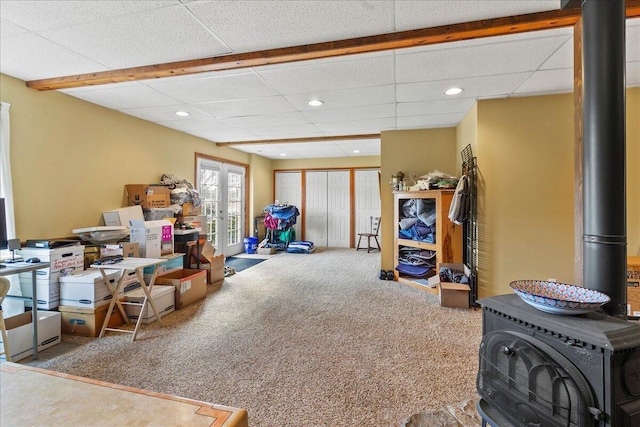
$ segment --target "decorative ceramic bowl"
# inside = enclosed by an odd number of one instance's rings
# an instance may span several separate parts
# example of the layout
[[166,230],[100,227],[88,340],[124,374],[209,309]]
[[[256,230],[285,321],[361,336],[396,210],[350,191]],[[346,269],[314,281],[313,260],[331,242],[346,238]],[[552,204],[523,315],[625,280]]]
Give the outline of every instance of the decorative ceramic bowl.
[[535,280],[517,280],[510,283],[510,286],[523,301],[542,311],[555,314],[574,315],[593,311],[610,301],[610,297],[601,292],[577,286],[568,284]]

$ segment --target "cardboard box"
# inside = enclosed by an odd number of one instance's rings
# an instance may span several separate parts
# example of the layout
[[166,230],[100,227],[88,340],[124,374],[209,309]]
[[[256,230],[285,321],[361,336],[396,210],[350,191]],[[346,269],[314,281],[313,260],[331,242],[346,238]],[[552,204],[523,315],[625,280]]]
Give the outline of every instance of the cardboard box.
[[636,318],[640,318],[640,281],[627,280],[627,316]]
[[142,207],[138,205],[134,205],[108,211],[102,213],[103,217],[106,226],[122,226],[129,227],[129,221],[132,219],[144,220],[144,216],[143,214]]
[[276,249],[272,247],[268,247],[262,248],[258,247],[257,250],[257,254],[266,255],[276,254]]
[[[469,308],[469,300],[470,286],[467,284],[454,283],[448,282],[440,282],[440,274],[436,274],[433,276],[428,278],[428,287],[439,287],[439,298],[441,306],[446,307]],[[438,268],[438,273],[439,273],[440,268],[447,268],[454,271],[464,272],[464,273],[468,278],[470,275],[470,270],[462,263],[441,263]]]
[[201,258],[205,259],[209,264],[201,264],[201,267],[207,270],[207,283],[213,284],[224,280],[225,274],[225,257],[223,253],[218,256],[215,255],[215,249],[211,243],[205,240],[203,243],[201,251]]
[[[37,305],[37,309],[52,310],[59,306],[60,296],[59,273],[55,273],[51,278],[36,279]],[[21,295],[24,297],[33,298],[32,278],[19,277],[21,291]],[[33,299],[24,300],[25,307],[33,307]]]
[[130,232],[130,242],[138,242],[140,250],[140,257],[145,258],[159,258],[163,255],[174,253],[174,246],[173,225],[167,220],[150,221],[132,220],[130,223],[131,227]]
[[173,220],[175,214],[173,209],[169,207],[165,208],[147,208],[143,209],[144,220],[148,221],[165,219],[169,220]]
[[115,244],[105,244],[101,245],[100,250],[100,257],[111,256],[118,256],[140,258],[139,242],[123,242]]
[[[61,317],[61,326],[62,332],[68,334],[92,337],[98,337],[104,322],[106,318],[106,314],[109,307],[107,304],[96,308],[68,306],[61,305],[58,307]],[[118,309],[114,307],[113,312],[109,320],[108,327],[113,328],[117,328],[125,323]]]
[[160,208],[169,206],[171,204],[170,199],[171,190],[166,186],[161,185],[139,184],[127,184],[125,187],[125,197],[126,201],[125,205],[129,206],[138,205],[144,208]]
[[[152,287],[151,296],[158,310],[160,317],[163,317],[167,314],[175,310],[175,290],[173,286],[156,285]],[[137,289],[137,290],[127,293],[124,298],[126,302],[142,303],[145,297],[143,289]],[[136,322],[140,314],[141,307],[133,305],[125,305],[125,311],[130,320]],[[149,302],[147,304],[143,316],[142,323],[146,324],[153,323],[157,318]]]
[[175,289],[175,305],[176,309],[181,309],[197,301],[205,298],[207,293],[206,278],[206,272],[204,270],[184,269],[164,274],[156,278],[155,285],[172,285]]
[[[19,361],[33,354],[33,341],[32,312],[28,311],[21,314],[4,319],[7,330],[7,339],[9,343],[9,348],[13,362]],[[38,313],[38,351],[44,350],[61,342],[61,317],[59,312],[53,311],[43,311]],[[4,343],[1,342],[2,337],[0,335],[0,347],[4,352]],[[5,358],[4,354],[1,358]]]
[[[104,283],[104,279],[99,269],[92,268],[87,270],[76,272],[72,275],[66,276],[60,278],[60,304],[68,306],[83,307],[91,307],[93,308],[109,304],[112,298],[112,293],[108,286]],[[116,285],[120,272],[119,270],[108,270],[107,277],[110,282],[112,287]],[[121,294],[125,294],[122,290]]]
[[[36,281],[37,303],[38,309],[51,310],[57,308],[60,302],[60,289],[59,278],[71,274],[75,271],[84,271],[84,261],[82,267],[67,268],[54,273],[50,273],[44,269],[36,271]],[[33,294],[32,271],[25,273],[19,273],[20,293],[23,297],[33,298]],[[25,307],[33,307],[33,299],[24,300]]]
[[196,216],[201,215],[202,207],[202,206],[195,207],[192,203],[188,202],[181,204],[182,208],[180,216],[186,217],[191,216]]
[[186,227],[200,230],[202,232],[206,232],[207,217],[204,215],[197,215],[195,216],[178,216],[176,220],[176,224],[180,224],[180,225],[184,224]]
[[37,270],[37,274],[38,278],[48,278],[53,273],[65,271],[70,272],[76,269],[84,269],[84,251],[85,247],[82,245],[75,245],[71,246],[66,246],[53,249],[25,248],[16,252],[25,259],[36,257],[42,261],[51,263],[49,267],[45,269]]
[[441,306],[446,307],[469,308],[469,300],[470,286],[466,284],[443,282],[439,282],[439,297]]

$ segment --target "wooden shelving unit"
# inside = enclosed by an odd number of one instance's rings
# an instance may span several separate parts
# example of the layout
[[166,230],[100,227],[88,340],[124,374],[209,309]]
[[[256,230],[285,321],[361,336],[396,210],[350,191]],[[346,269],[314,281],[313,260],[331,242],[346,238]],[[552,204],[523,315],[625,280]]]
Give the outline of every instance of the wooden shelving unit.
[[[436,251],[436,262],[435,273],[439,272],[440,263],[463,263],[463,229],[461,225],[457,225],[450,221],[448,217],[449,210],[455,190],[425,190],[423,191],[394,191],[394,222],[397,227],[403,216],[402,209],[404,203],[410,199],[434,199],[436,208],[435,243],[400,238],[396,228],[394,239],[394,266],[398,264],[399,250],[400,246],[405,246]],[[424,286],[414,281],[415,278],[401,274],[394,269],[396,281],[430,293],[438,293],[438,289]]]

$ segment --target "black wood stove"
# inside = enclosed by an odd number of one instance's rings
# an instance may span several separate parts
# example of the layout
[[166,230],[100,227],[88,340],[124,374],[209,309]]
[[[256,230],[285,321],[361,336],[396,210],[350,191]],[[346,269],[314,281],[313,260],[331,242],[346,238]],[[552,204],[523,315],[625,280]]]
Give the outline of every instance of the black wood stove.
[[478,410],[483,420],[497,427],[517,426],[640,427],[640,324],[626,321],[626,234],[625,119],[625,0],[563,0],[563,5],[582,7],[583,143],[583,286],[607,294],[611,299],[600,311],[571,316],[542,312],[521,300],[515,294],[486,298],[479,301],[483,310],[483,337],[479,353],[480,358],[477,385],[479,395]]
[[512,294],[479,300],[483,308],[483,338],[481,343],[477,387],[480,397],[479,410],[485,420],[496,426],[640,426],[640,325],[597,312],[571,316],[565,316],[546,313],[533,308]]

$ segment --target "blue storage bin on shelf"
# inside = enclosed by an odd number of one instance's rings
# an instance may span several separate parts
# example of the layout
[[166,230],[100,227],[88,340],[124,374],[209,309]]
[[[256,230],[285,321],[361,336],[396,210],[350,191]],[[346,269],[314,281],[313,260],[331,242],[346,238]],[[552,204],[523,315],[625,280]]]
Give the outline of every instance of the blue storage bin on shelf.
[[257,249],[258,241],[257,237],[246,237],[244,240],[245,253],[250,254],[255,254],[257,253]]

